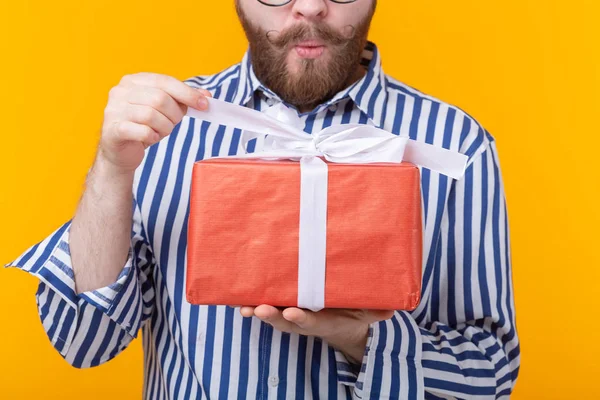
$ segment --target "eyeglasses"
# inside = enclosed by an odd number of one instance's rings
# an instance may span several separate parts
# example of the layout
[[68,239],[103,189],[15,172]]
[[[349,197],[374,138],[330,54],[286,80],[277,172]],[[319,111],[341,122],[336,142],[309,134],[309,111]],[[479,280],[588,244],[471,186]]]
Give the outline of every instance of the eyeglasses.
[[[256,0],[258,1],[262,4],[266,6],[273,7],[278,7],[286,5],[292,2],[294,0]],[[354,2],[358,0],[329,0],[329,1],[340,4],[348,4]]]

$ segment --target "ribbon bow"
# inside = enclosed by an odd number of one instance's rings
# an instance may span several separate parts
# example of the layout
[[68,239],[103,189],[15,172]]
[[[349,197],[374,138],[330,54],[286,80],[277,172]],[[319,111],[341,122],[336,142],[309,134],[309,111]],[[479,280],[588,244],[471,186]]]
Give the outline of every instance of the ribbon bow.
[[301,175],[299,237],[298,306],[315,311],[324,308],[325,288],[328,166],[319,156],[336,163],[357,163],[362,164],[380,162],[399,163],[406,161],[459,180],[466,167],[467,157],[459,153],[399,136],[373,126],[361,124],[346,124],[331,126],[311,135],[302,130],[303,124],[296,112],[280,104],[261,112],[208,97],[209,106],[207,111],[199,111],[189,107],[186,116],[243,130],[241,142],[246,150],[248,140],[265,135],[265,151],[231,156],[235,158],[256,158],[297,159],[300,163]]
[[265,146],[266,150],[258,153],[236,155],[235,158],[301,158],[307,156],[321,156],[330,162],[357,163],[392,162],[397,163],[407,161],[455,179],[460,179],[464,173],[468,156],[443,148],[402,137],[373,126],[361,124],[346,124],[330,126],[316,133],[308,134],[302,130],[303,123],[294,111],[281,104],[270,108],[265,113],[212,98],[208,98],[209,106],[208,111],[201,111],[188,107],[187,116],[217,124],[238,128],[243,131],[242,141],[245,145],[250,140],[259,136],[267,135]]

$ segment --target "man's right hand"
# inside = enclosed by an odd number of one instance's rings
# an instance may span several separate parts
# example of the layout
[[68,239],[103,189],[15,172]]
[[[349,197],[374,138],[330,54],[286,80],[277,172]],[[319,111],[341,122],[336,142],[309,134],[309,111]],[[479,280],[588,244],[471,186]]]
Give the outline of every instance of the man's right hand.
[[118,85],[110,89],[108,102],[104,112],[104,118],[98,156],[102,158],[103,164],[110,167],[111,171],[118,173],[133,173],[143,160],[145,149],[169,135],[186,114],[188,106],[200,110],[204,110],[209,106],[206,97],[210,96],[210,92],[203,89],[196,89],[175,78],[165,75],[150,73],[139,73],[124,76]]

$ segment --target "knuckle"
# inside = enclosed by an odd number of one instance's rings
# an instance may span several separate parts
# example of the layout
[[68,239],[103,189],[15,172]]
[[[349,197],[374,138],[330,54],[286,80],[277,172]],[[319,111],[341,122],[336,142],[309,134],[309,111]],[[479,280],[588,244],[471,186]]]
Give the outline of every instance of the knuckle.
[[108,97],[108,102],[111,103],[119,102],[126,98],[129,91],[125,85],[120,85],[113,87],[109,90]]
[[167,94],[163,92],[162,92],[150,97],[150,104],[153,108],[160,109],[164,109],[168,102],[167,95]]
[[147,85],[149,81],[149,74],[144,72],[137,72],[139,73],[129,74],[124,76],[120,84],[124,86],[145,85]]
[[151,134],[153,130],[149,127],[148,126],[144,126],[141,128],[141,132],[144,137],[149,137]]
[[106,120],[110,120],[115,115],[115,111],[113,107],[109,104],[105,107],[104,112],[104,119]]
[[145,127],[144,130],[143,134],[145,138],[146,141],[153,141],[155,138],[155,133],[153,129],[149,127]]
[[133,77],[131,74],[127,74],[122,77],[119,83],[122,84],[127,84],[131,82]]
[[149,73],[147,74],[147,78],[149,81],[151,86],[156,87],[158,87],[159,86],[161,82],[160,75],[158,74],[153,73]]
[[108,95],[109,99],[113,99],[118,96],[118,90],[119,92],[118,86],[113,86],[109,91]]
[[113,134],[116,139],[118,139],[122,138],[125,133],[126,129],[124,121],[117,121],[114,125]]
[[138,122],[141,123],[147,124],[153,121],[153,109],[149,107],[140,107],[137,112],[138,114]]

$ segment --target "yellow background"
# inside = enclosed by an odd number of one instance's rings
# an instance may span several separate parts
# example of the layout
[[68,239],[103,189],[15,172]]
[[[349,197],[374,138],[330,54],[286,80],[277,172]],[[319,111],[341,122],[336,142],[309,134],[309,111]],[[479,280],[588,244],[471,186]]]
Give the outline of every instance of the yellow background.
[[[507,193],[511,228],[518,329],[522,343],[522,366],[515,399],[600,399],[598,380],[600,358],[598,309],[600,193],[598,117],[600,113],[600,9],[598,0],[406,1],[380,0],[370,38],[380,46],[385,71],[406,83],[463,108],[478,119],[497,138]],[[71,217],[80,195],[85,174],[92,161],[108,91],[125,74],[147,70],[181,78],[218,71],[238,61],[247,47],[232,6],[234,1],[82,0],[1,0],[0,5],[0,130],[0,263],[8,262]],[[140,340],[110,363],[87,371],[71,368],[49,344],[38,318],[34,297],[37,280],[13,269],[0,271],[0,398],[13,399],[48,398],[73,399],[140,398],[142,379]]]

